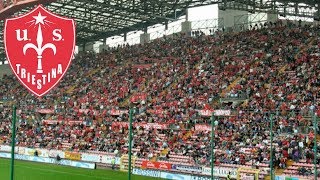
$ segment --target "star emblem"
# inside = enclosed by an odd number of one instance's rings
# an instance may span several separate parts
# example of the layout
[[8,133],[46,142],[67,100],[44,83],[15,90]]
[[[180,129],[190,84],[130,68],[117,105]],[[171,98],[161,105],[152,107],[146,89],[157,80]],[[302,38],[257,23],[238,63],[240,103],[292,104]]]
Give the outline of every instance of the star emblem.
[[38,16],[34,16],[32,17],[36,20],[35,25],[40,24],[38,23],[44,24],[44,19],[48,16],[42,16],[40,12],[39,11]]

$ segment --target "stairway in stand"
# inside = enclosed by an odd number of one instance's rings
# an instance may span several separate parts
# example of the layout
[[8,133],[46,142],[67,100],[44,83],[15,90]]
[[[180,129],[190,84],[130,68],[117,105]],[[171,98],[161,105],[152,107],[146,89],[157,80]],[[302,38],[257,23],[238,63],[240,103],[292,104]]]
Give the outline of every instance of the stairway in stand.
[[[94,74],[101,70],[103,68],[100,67],[96,69],[94,69],[88,72],[85,76],[86,77],[90,77]],[[66,92],[68,94],[72,94],[74,90],[77,86],[77,84],[70,86]]]

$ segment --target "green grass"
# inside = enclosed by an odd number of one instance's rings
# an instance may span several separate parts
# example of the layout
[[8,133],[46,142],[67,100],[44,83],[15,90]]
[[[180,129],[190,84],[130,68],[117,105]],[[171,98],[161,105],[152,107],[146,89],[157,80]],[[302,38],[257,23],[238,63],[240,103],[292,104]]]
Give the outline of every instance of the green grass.
[[[37,163],[24,161],[20,161],[16,160],[15,163],[15,167],[14,180],[128,180],[128,173],[115,170],[99,169],[93,170],[83,169],[57,165]],[[4,159],[0,158],[0,180],[10,180],[10,159]],[[156,179],[158,178],[146,177],[142,176],[132,175],[131,180],[149,180]]]

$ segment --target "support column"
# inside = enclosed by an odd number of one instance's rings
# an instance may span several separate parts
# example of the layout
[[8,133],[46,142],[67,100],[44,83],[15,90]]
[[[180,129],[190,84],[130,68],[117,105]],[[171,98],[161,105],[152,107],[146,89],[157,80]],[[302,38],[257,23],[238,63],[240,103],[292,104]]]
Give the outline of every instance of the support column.
[[5,75],[12,75],[12,72],[10,67],[8,64],[4,64],[9,62],[5,61],[2,61],[4,62],[0,61],[0,79]]
[[86,43],[85,43],[80,46],[78,46],[78,53],[81,52],[85,51],[85,49]]
[[144,33],[140,35],[140,44],[142,44],[146,43],[150,41],[150,35],[151,34],[147,33],[147,27],[144,27]]
[[191,28],[191,23],[188,18],[189,18],[189,13],[187,8],[186,11],[186,20],[183,22],[181,22],[181,33],[185,33],[187,36],[191,36],[192,26]]
[[142,44],[146,43],[150,41],[150,34],[148,33],[144,33],[140,35],[140,43]]
[[93,46],[93,42],[88,42],[90,43],[86,43],[84,49],[86,51],[93,51],[94,50]]
[[319,25],[320,19],[320,3],[318,3],[318,8],[316,12],[314,14],[314,25]]
[[109,46],[105,44],[101,44],[100,46],[99,44],[99,53],[100,53],[108,49],[109,47]]
[[107,38],[104,38],[103,40],[103,44],[99,45],[99,53],[104,52],[102,51],[109,49],[107,48],[110,46],[106,45],[106,42]]
[[188,8],[186,10],[186,16],[185,14],[186,18],[186,21],[190,20],[188,19],[189,15]]
[[168,21],[165,21],[165,30],[168,30]]
[[106,45],[107,38],[104,38],[103,41],[103,45]]
[[[219,29],[225,28],[226,31],[232,31],[235,26],[240,26],[240,25],[244,26],[248,26],[248,13],[247,11],[233,10],[228,10],[230,9],[224,10],[223,9],[221,10],[219,9],[218,13],[218,17],[223,19],[224,21],[223,25],[225,26],[223,27],[219,26]],[[248,27],[244,27],[242,28],[246,28]]]
[[183,21],[185,22],[181,22],[181,32],[184,33],[186,33],[189,37],[191,34],[192,29],[191,26],[191,22],[189,21]]
[[273,23],[278,21],[278,15],[276,14],[272,14],[268,13],[267,16],[267,22],[272,22]]

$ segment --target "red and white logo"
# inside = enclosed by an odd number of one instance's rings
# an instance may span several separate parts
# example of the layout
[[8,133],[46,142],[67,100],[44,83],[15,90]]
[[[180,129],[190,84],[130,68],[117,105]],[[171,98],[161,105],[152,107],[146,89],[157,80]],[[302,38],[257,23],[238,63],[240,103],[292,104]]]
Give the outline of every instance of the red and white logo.
[[147,165],[148,168],[154,168],[155,166],[155,164],[151,162],[148,162]]
[[7,19],[5,23],[4,34],[4,41],[7,58],[12,69],[16,76],[25,87],[37,96],[42,96],[50,91],[62,78],[69,67],[74,54],[75,46],[75,25],[73,19],[70,19],[58,16],[45,9],[40,5],[28,13],[19,17]]
[[168,169],[168,166],[164,163],[160,163],[159,166],[160,169]]

